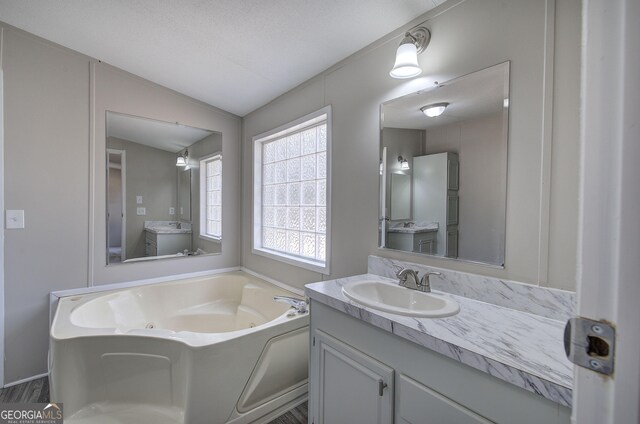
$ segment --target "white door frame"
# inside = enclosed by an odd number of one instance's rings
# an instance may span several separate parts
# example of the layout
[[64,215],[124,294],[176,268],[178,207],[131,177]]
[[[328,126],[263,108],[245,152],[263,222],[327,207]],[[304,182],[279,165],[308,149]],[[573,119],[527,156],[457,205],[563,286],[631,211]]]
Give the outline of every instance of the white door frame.
[[[0,234],[0,387],[4,387],[5,331],[4,306],[4,259],[5,231],[4,222]],[[4,219],[4,133],[4,111],[3,106],[4,102],[3,93],[3,71],[0,66],[0,210],[2,212],[3,221]],[[0,34],[0,42],[2,38]]]
[[[121,194],[122,198],[121,202],[122,206],[121,244],[121,260],[123,263],[126,258],[126,150],[111,149],[107,149],[107,185],[109,180],[109,172],[110,167],[109,162],[109,154],[117,154],[121,156]],[[107,259],[109,254],[109,235],[107,229]],[[107,204],[107,217],[109,217],[108,210],[108,201]]]
[[581,99],[581,176],[577,291],[579,316],[611,322],[616,329],[616,340],[613,377],[605,377],[576,365],[572,422],[582,424],[640,423],[640,306],[640,221],[640,91],[640,50],[637,45],[640,38],[640,3],[636,0],[585,0],[583,4]]

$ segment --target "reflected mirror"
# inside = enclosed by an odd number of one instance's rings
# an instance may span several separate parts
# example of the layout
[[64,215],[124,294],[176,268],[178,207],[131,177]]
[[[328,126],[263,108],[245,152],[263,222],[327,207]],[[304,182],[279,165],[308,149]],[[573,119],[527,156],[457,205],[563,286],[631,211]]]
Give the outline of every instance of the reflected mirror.
[[381,189],[381,222],[379,236],[380,247],[461,260],[504,266],[509,92],[509,61],[387,102],[381,105],[380,185]]
[[189,256],[222,253],[222,136],[218,132],[107,111],[106,115],[107,231],[107,265],[170,258],[183,258]]

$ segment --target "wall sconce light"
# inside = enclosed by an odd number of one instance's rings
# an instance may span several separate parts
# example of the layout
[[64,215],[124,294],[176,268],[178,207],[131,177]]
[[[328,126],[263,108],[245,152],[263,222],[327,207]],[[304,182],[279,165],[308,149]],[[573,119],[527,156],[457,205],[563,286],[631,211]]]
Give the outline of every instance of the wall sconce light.
[[398,160],[400,164],[400,169],[403,170],[409,170],[410,168],[407,159],[403,158],[402,156],[398,156]]
[[441,103],[437,103],[424,106],[420,109],[426,116],[431,117],[436,117],[441,115],[445,110],[449,104],[450,103],[443,102]]
[[417,27],[407,32],[401,42],[396,52],[396,58],[394,66],[390,72],[390,76],[394,78],[411,78],[423,73],[419,65],[417,56],[425,50],[430,41],[430,31],[424,27]]
[[176,161],[176,166],[186,166],[188,162],[188,150],[185,150],[184,156],[183,154],[179,154]]

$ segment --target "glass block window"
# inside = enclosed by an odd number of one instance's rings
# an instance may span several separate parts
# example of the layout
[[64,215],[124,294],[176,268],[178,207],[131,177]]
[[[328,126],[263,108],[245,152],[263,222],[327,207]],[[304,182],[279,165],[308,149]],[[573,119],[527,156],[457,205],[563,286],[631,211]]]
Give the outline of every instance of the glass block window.
[[200,202],[201,206],[200,223],[200,236],[206,238],[212,238],[216,240],[220,240],[222,236],[222,158],[220,153],[200,161],[200,187],[201,193]]
[[328,270],[327,264],[328,238],[328,218],[329,202],[327,189],[328,185],[329,109],[325,109],[295,122],[266,135],[254,138],[254,189],[258,192],[254,194],[254,252],[279,259],[285,258],[287,262],[324,272]]

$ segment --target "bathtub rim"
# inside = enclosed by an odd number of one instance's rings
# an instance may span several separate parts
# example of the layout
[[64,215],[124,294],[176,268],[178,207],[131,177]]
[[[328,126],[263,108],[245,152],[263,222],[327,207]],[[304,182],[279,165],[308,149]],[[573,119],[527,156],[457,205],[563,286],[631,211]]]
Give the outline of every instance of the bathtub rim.
[[107,284],[93,285],[89,282],[87,287],[53,291],[49,293],[49,331],[50,333],[57,307],[59,299],[66,297],[83,295],[102,292],[112,291],[146,285],[159,284],[180,279],[209,276],[236,271],[242,271],[295,294],[302,297],[306,297],[304,290],[273,279],[245,267],[239,266],[231,267],[188,273],[168,275],[154,278]]
[[[190,280],[201,278],[212,277],[223,274],[233,274],[244,273],[250,279],[255,279],[262,283],[275,286],[289,293],[305,297],[302,290],[289,286],[283,283],[276,283],[246,270],[237,267],[233,269],[216,270],[217,272],[202,274],[203,273],[183,274],[162,278],[162,281],[149,282],[141,281],[98,286],[85,289],[76,289],[54,292],[50,293],[51,303],[49,334],[49,342],[83,338],[116,336],[149,338],[160,339],[182,343],[193,348],[204,347],[223,342],[227,340],[244,336],[282,324],[299,320],[309,316],[309,313],[289,316],[290,311],[286,311],[274,319],[256,327],[219,333],[202,333],[186,331],[176,331],[161,329],[133,329],[124,332],[116,328],[94,328],[77,326],[69,321],[73,309],[92,301],[100,297],[115,293],[120,291],[134,289],[145,286],[152,286],[176,283],[183,283],[188,284]],[[59,313],[65,313],[68,322],[61,324],[65,327],[54,333],[54,329]],[[65,310],[60,312],[60,301],[72,297],[80,297],[77,304],[70,305],[68,301],[63,305]],[[73,330],[73,334],[67,333]]]

